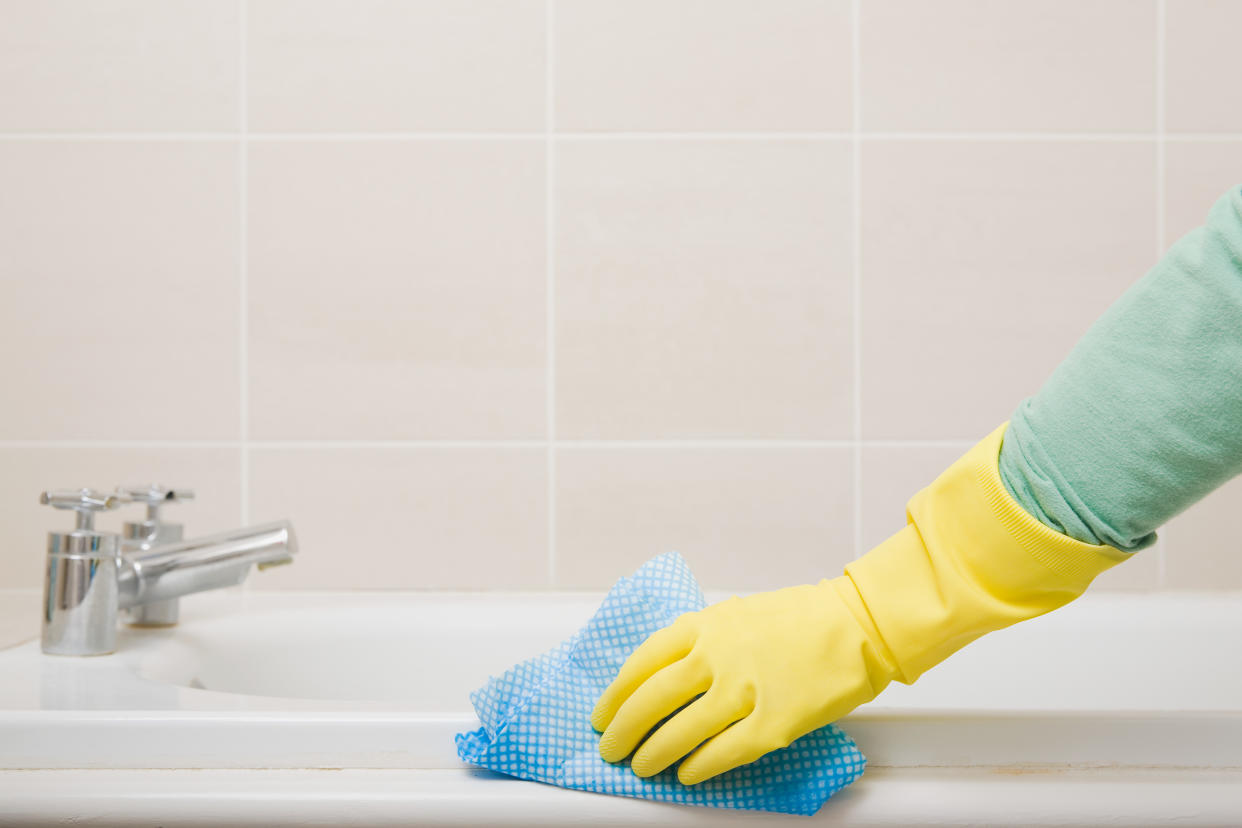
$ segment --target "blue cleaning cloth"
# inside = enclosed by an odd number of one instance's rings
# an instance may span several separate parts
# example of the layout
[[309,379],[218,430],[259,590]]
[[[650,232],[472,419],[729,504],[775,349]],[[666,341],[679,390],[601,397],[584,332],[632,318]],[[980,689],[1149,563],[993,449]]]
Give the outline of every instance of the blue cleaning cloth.
[[681,556],[673,551],[648,561],[631,576],[618,581],[588,624],[556,648],[516,666],[470,695],[482,728],[455,736],[461,760],[515,777],[581,790],[685,804],[811,815],[831,796],[861,776],[867,761],[848,734],[832,723],[759,760],[693,786],[682,785],[676,778],[676,765],[646,780],[635,775],[626,762],[615,765],[605,762],[599,755],[599,736],[589,722],[597,698],[617,674],[628,655],[652,633],[684,614],[707,606],[701,590]]

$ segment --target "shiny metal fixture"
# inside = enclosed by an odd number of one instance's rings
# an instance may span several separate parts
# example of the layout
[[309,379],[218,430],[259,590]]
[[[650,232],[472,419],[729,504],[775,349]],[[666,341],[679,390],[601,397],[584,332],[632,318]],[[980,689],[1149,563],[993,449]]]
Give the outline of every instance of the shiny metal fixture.
[[[166,504],[183,502],[194,498],[194,492],[186,489],[172,489],[152,484],[138,486],[118,487],[117,494],[126,498],[129,502],[145,504],[147,513],[145,521],[125,522],[122,529],[122,550],[130,556],[132,562],[127,573],[135,577],[141,570],[141,558],[157,545],[177,542],[183,540],[183,525],[161,521],[160,508]],[[137,604],[128,608],[131,624],[137,626],[170,626],[177,623],[179,615],[179,600],[175,598]]]
[[[71,533],[49,533],[45,583],[42,647],[45,653],[60,655],[99,655],[115,651],[117,613],[128,609],[133,624],[140,626],[167,626],[177,623],[179,596],[242,583],[254,566],[260,569],[292,562],[298,547],[289,521],[273,522],[183,541],[182,526],[161,521],[161,506],[193,499],[193,492],[156,485],[120,487],[111,495],[87,489],[43,492],[41,503],[78,512],[77,528]],[[125,523],[124,540],[117,534],[93,530],[93,513],[116,508],[128,502],[147,506],[146,521]]]
[[70,532],[50,532],[48,536],[42,612],[42,648],[45,653],[63,655],[101,655],[115,651],[115,622],[118,606],[118,576],[120,565],[120,540],[118,534],[94,530],[94,516],[96,512],[114,509],[122,503],[119,497],[86,489],[42,492],[39,502],[57,509],[76,511],[76,528]]

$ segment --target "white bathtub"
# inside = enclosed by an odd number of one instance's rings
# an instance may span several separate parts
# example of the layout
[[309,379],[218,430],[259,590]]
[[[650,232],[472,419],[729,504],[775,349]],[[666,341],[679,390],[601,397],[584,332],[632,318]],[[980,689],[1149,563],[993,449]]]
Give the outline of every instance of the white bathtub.
[[[185,600],[181,625],[168,630],[123,630],[115,656],[87,659],[45,657],[34,640],[0,651],[0,825],[38,825],[92,818],[91,825],[342,824],[774,824],[798,818],[672,806],[565,791],[468,768],[456,759],[452,735],[476,725],[466,696],[489,676],[563,639],[590,616],[602,596],[596,594],[302,594],[229,591]],[[1198,824],[1242,825],[1242,594],[1088,594],[1065,609],[980,639],[909,687],[897,685],[841,722],[869,760],[865,776],[833,798],[813,820],[821,824]]]

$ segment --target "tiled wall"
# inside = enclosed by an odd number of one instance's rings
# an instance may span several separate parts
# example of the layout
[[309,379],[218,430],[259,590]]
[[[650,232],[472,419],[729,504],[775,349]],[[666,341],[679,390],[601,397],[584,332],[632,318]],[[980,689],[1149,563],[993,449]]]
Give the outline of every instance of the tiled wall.
[[[178,511],[191,533],[291,516],[303,540],[297,565],[261,575],[264,587],[601,588],[649,556],[677,547],[711,587],[761,589],[828,576],[903,524],[903,501],[1034,392],[1095,317],[1242,178],[1242,105],[1237,83],[1242,0],[330,0],[0,0],[0,527],[0,586],[38,585],[45,530],[69,521],[35,504],[40,488],[156,480],[197,487],[199,501]],[[1099,588],[1242,587],[1242,551],[1231,528],[1242,490],[1235,482],[1173,522],[1158,546],[1102,576]]]

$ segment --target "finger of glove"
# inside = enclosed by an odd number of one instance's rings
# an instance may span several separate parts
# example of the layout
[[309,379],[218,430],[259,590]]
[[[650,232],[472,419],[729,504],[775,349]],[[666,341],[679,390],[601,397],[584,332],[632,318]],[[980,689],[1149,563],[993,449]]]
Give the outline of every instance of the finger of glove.
[[715,736],[688,757],[678,768],[678,780],[684,784],[693,785],[754,761],[783,745],[766,733],[764,724],[759,717],[752,714]]
[[678,661],[688,654],[694,643],[693,633],[687,626],[674,623],[655,632],[633,651],[622,666],[617,676],[599,697],[591,717],[591,723],[595,730],[602,732],[609,726],[620,707],[642,684],[660,670]]
[[639,687],[621,706],[601,737],[600,752],[605,761],[616,762],[629,755],[657,724],[710,687],[710,674],[697,660],[686,658],[658,672]]
[[692,751],[705,740],[717,734],[749,713],[751,708],[749,704],[743,706],[735,699],[721,692],[710,690],[705,695],[678,713],[646,739],[634,755],[630,767],[639,777],[649,777],[661,772]]

